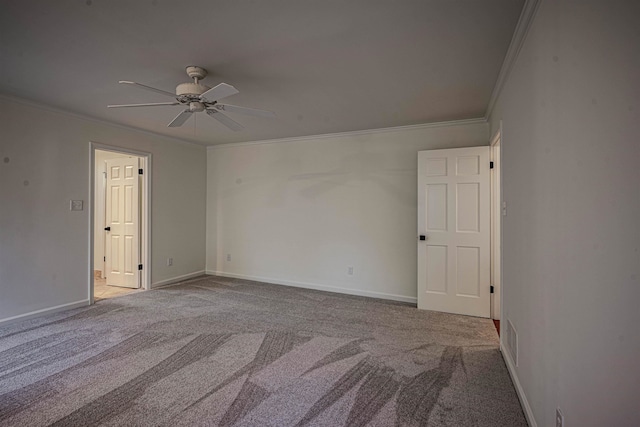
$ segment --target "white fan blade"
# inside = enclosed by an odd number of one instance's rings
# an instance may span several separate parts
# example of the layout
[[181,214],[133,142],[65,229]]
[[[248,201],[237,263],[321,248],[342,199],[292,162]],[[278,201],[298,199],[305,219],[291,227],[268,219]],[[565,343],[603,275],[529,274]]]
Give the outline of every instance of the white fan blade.
[[215,104],[213,107],[221,111],[242,114],[259,117],[272,118],[276,117],[275,113],[265,110],[237,106],[225,104]]
[[245,128],[238,123],[216,110],[212,109],[207,109],[206,111],[208,115],[217,120],[224,125],[230,129],[234,131],[239,131]]
[[174,98],[177,96],[173,93],[159,89],[148,86],[138,83],[130,81],[119,81],[120,84],[124,84],[133,85],[144,89]]
[[192,113],[190,110],[184,110],[175,117],[167,126],[170,127],[179,127],[181,126],[191,117]]
[[163,103],[152,103],[130,104],[124,104],[112,105],[108,105],[107,108],[115,108],[136,107],[140,107],[161,106],[171,106],[180,105],[180,103],[178,102],[165,102]]
[[214,102],[220,99],[239,93],[239,91],[234,87],[225,83],[221,83],[205,92],[201,95],[201,99],[207,102]]

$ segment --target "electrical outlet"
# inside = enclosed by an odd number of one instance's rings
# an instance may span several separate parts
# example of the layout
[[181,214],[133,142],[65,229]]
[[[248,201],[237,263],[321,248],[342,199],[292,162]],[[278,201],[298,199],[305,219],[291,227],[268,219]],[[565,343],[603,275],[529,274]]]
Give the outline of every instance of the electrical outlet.
[[171,258],[167,258],[167,266],[172,266],[173,264],[173,258],[169,257]]
[[82,211],[83,209],[83,200],[71,200],[70,203],[70,210],[73,211]]
[[348,266],[347,270],[347,274],[351,276],[353,276],[354,272],[354,270],[353,266]]
[[507,216],[507,204],[504,200],[502,203],[501,211],[502,209],[502,216]]
[[556,410],[556,427],[564,427],[564,417],[562,413],[558,407]]
[[227,254],[226,258],[227,262],[230,262],[231,260],[231,254]]

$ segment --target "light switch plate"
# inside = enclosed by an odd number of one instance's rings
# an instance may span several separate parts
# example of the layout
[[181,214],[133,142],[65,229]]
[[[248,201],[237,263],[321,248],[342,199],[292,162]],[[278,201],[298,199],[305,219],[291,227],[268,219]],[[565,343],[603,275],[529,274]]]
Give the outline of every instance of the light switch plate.
[[70,210],[73,211],[82,211],[83,209],[83,200],[71,200],[70,203]]

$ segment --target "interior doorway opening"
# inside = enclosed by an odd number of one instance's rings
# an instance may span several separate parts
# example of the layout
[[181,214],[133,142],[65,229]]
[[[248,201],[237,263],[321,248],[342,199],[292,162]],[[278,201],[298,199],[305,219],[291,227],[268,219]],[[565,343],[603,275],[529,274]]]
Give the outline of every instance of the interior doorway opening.
[[491,318],[497,321],[496,326],[499,334],[499,322],[501,318],[502,272],[501,264],[502,258],[502,216],[506,214],[506,205],[503,204],[502,196],[501,173],[501,129],[492,138],[490,145],[491,171],[491,265],[490,272],[493,291],[491,295]]
[[104,299],[123,295],[150,288],[149,215],[150,154],[92,143],[91,148],[91,181],[92,207],[90,240],[90,287],[89,291],[91,303]]

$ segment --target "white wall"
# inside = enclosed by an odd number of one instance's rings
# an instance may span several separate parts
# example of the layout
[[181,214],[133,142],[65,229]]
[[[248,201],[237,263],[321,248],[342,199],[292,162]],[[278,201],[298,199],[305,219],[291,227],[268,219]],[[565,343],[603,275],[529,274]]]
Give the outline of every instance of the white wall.
[[640,309],[640,251],[640,59],[639,2],[624,1],[543,1],[518,59],[490,118],[493,132],[503,120],[503,189],[509,212],[503,223],[504,263],[503,289],[505,317],[512,321],[519,335],[519,364],[516,373],[538,426],[555,426],[554,415],[557,405],[564,411],[566,426],[640,426],[639,394],[640,390]]
[[[133,149],[152,153],[152,284],[205,269],[205,203],[206,171],[205,148],[111,125],[0,98],[0,320],[65,304],[88,300],[89,246],[90,141]],[[69,211],[69,199],[85,200],[85,210],[80,212]],[[174,257],[174,266],[167,267],[165,261],[168,256]]]
[[[488,125],[484,123],[361,133],[248,145],[210,147],[208,153],[207,204],[207,271],[274,282],[329,289],[358,294],[415,301],[417,274],[417,154],[419,150],[488,145]],[[348,266],[354,266],[354,276],[347,275]],[[226,254],[231,254],[231,262],[226,261]]]
[[105,242],[105,211],[106,197],[105,193],[106,173],[106,166],[105,161],[109,159],[127,157],[136,157],[109,151],[95,150],[95,174],[94,181],[95,185],[94,196],[94,266],[94,270],[101,271],[102,277],[105,277],[104,270]]

